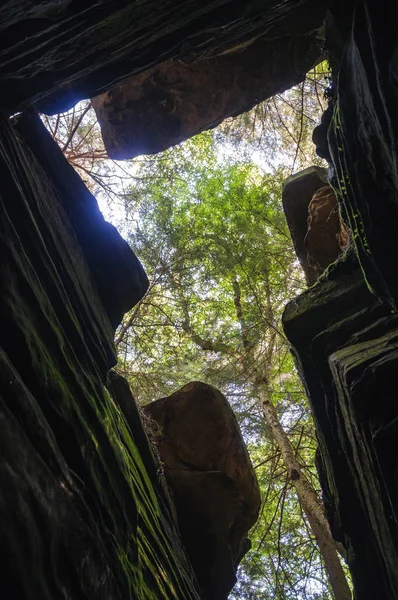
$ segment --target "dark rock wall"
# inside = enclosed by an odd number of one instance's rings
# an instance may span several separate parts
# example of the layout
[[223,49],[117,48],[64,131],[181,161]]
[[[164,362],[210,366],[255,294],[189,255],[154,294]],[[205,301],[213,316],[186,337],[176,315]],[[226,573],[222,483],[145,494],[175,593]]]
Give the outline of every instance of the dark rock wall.
[[397,496],[398,492],[396,459],[398,432],[396,398],[396,374],[398,370],[398,316],[392,314],[388,307],[370,293],[364,280],[355,255],[351,252],[343,262],[335,264],[326,277],[300,297],[288,304],[284,316],[285,331],[294,348],[299,369],[305,382],[317,429],[319,448],[318,465],[329,519],[335,538],[343,543],[353,578],[356,600],[370,600],[376,598],[391,600],[398,598],[398,517]]
[[42,111],[56,113],[70,108],[79,100],[96,96],[129,75],[142,71],[169,58],[189,55],[193,61],[198,56],[218,54],[260,36],[277,23],[283,28],[288,21],[294,27],[295,21],[289,19],[294,11],[303,7],[303,17],[311,12],[317,4],[328,5],[328,0],[290,0],[282,3],[276,0],[204,0],[200,2],[193,0],[87,0],[79,2],[70,0],[53,0],[39,3],[33,0],[7,0],[0,5],[0,87],[8,92],[0,94],[0,111],[15,111],[36,101]]
[[328,19],[327,42],[331,52],[334,86],[332,103],[314,137],[320,155],[328,159],[331,167],[331,182],[337,191],[341,210],[351,230],[353,249],[343,260],[332,265],[316,285],[287,306],[284,317],[285,331],[293,346],[298,365],[306,385],[317,428],[319,444],[318,464],[329,518],[335,536],[344,543],[354,583],[356,600],[395,600],[398,596],[398,499],[397,466],[398,414],[396,387],[398,367],[398,320],[396,307],[398,291],[396,271],[398,210],[397,145],[397,68],[398,46],[397,41],[398,7],[396,3],[362,0],[354,3],[336,1]]
[[235,416],[226,398],[212,386],[199,382],[191,382],[168,397],[155,401],[142,408],[150,418],[158,451],[175,503],[178,522],[183,540],[206,600],[226,600],[236,581],[236,571],[238,564],[250,547],[250,542],[247,536],[249,530],[256,522],[260,506],[260,493],[255,473],[249,457]]
[[0,566],[3,590],[13,590],[13,597],[31,599],[91,599],[162,598],[199,599],[198,587],[176,529],[146,458],[139,419],[128,423],[104,386],[107,371],[115,362],[113,343],[114,328],[123,312],[134,304],[146,289],[147,282],[142,267],[112,226],[104,222],[95,202],[36,116],[25,116],[14,127],[2,120],[0,127],[0,163],[1,167],[0,228],[0,316],[0,430],[1,450],[0,473]]
[[[24,115],[11,126],[3,117],[0,123],[0,317],[0,441],[0,545],[2,589],[12,588],[14,597],[32,599],[199,598],[201,594],[174,523],[167,495],[158,483],[138,417],[123,404],[127,398],[114,379],[108,383],[114,397],[104,387],[107,371],[114,363],[113,333],[122,315],[142,296],[147,284],[143,269],[113,228],[104,222],[93,199],[66,163],[35,115]],[[284,325],[306,383],[318,431],[321,480],[333,531],[346,547],[355,586],[356,600],[392,600],[398,597],[397,439],[396,374],[398,369],[396,260],[398,239],[397,109],[398,69],[397,31],[398,4],[385,0],[334,1],[328,16],[327,39],[333,71],[334,99],[319,131],[319,152],[332,162],[332,182],[351,230],[356,252],[331,268],[313,288],[287,306]],[[312,0],[257,0],[155,1],[100,0],[96,2],[7,0],[0,6],[0,111],[7,116],[34,104],[50,113],[66,109],[80,99],[101,94],[125,78],[176,58],[191,66],[255,45],[289,36],[319,3]],[[221,117],[213,113],[209,125]]]
[[[335,172],[333,183],[339,191],[365,277],[375,294],[394,308],[398,300],[398,283],[396,261],[398,246],[397,228],[398,218],[398,178],[397,155],[398,125],[398,44],[396,32],[398,21],[398,3],[384,0],[377,4],[371,1],[357,2],[348,39],[343,49],[336,51],[335,63],[339,65],[332,122],[328,135]],[[330,34],[348,29],[346,9],[336,10]]]

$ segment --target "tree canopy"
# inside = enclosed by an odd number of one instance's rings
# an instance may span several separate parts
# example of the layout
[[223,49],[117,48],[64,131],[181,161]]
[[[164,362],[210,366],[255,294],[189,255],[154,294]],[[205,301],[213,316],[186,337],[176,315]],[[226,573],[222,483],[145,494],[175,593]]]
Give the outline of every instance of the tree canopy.
[[281,186],[287,170],[280,168],[268,173],[246,159],[226,161],[219,156],[213,133],[206,133],[161,156],[155,169],[152,161],[148,174],[132,190],[131,208],[127,213],[130,242],[143,262],[151,282],[150,290],[139,306],[125,318],[116,340],[120,357],[119,370],[127,378],[137,399],[142,403],[167,395],[190,380],[197,379],[208,382],[222,390],[229,399],[241,423],[262,488],[263,502],[261,517],[253,532],[253,549],[244,562],[235,598],[329,598],[330,591],[302,500],[298,501],[292,471],[264,414],[264,391],[279,423],[304,479],[318,499],[319,489],[314,466],[315,436],[307,405],[281,325],[281,316],[286,302],[303,288],[303,278],[294,254],[281,204]]
[[[326,65],[317,66],[302,84],[268,101],[244,115],[158,155],[137,159],[121,164],[106,159],[92,111],[86,102],[70,113],[45,120],[67,156],[99,198],[106,213],[117,223],[144,266],[151,284],[145,298],[126,316],[115,336],[119,359],[117,370],[127,378],[137,401],[142,404],[170,394],[189,381],[200,380],[218,387],[228,398],[239,420],[261,486],[262,504],[259,520],[251,532],[252,548],[239,569],[238,582],[230,598],[288,600],[292,599],[323,600],[335,597],[341,600],[351,597],[324,514],[315,466],[316,439],[310,411],[280,324],[285,303],[304,289],[304,279],[296,259],[281,205],[282,182],[293,170],[320,162],[310,141],[311,132],[325,106],[323,77]],[[322,560],[316,539],[328,545],[329,553]],[[330,576],[330,571],[337,572],[337,589]]]

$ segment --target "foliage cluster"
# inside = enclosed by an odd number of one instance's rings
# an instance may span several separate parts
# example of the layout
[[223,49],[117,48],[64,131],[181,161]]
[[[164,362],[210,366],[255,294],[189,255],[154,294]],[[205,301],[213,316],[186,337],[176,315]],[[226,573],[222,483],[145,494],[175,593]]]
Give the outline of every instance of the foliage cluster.
[[253,546],[239,570],[239,577],[231,599],[326,600],[332,597],[330,586],[306,513],[297,496],[286,462],[265,418],[259,398],[258,383],[266,381],[267,393],[303,474],[317,495],[320,491],[314,463],[316,441],[310,411],[280,324],[284,304],[303,289],[304,283],[293,249],[281,205],[282,181],[294,170],[319,163],[311,143],[311,133],[325,107],[325,63],[315,68],[302,84],[264,103],[245,114],[160,155],[139,158],[122,164],[106,158],[91,105],[82,103],[70,114],[45,119],[51,132],[100,201],[106,215],[116,223],[144,265],[151,284],[146,296],[124,319],[116,335],[120,372],[129,380],[135,398],[142,403],[167,395],[191,380],[203,380],[219,388],[228,397],[240,422],[261,487],[262,501],[260,517],[251,534]]

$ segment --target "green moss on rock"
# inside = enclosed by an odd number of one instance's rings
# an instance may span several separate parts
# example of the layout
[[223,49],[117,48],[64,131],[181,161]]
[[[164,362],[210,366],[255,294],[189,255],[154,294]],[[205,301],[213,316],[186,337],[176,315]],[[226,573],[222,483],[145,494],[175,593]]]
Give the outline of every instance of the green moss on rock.
[[[3,283],[0,292],[0,310],[3,325],[0,335],[0,428],[2,459],[0,467],[0,536],[2,544],[1,571],[5,588],[13,589],[15,597],[28,600],[89,599],[149,599],[198,600],[200,592],[157,478],[138,415],[134,432],[104,385],[107,372],[114,362],[113,340],[115,319],[123,306],[133,306],[139,292],[126,282],[114,297],[102,295],[104,281],[113,279],[115,273],[106,271],[113,259],[122,261],[119,267],[138,281],[143,280],[141,267],[122,239],[109,229],[99,213],[94,200],[54,148],[53,155],[44,151],[51,146],[46,133],[36,120],[19,123],[18,136],[7,123],[0,123],[0,160],[2,176],[2,194],[0,200],[0,275]],[[97,262],[96,235],[110,255],[101,273]],[[35,135],[41,149],[37,155],[33,152]],[[85,238],[82,224],[74,226],[80,220],[87,225]],[[62,167],[54,168],[53,159]]]

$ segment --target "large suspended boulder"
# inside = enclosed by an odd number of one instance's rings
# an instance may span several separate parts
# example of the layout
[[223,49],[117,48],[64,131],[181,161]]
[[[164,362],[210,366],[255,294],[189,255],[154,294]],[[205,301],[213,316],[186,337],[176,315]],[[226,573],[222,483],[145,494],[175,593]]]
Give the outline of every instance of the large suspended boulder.
[[316,36],[325,16],[325,2],[306,2],[302,3],[286,3],[284,7],[269,5],[264,9],[270,19],[261,38],[242,43],[221,53],[219,48],[210,58],[203,49],[198,56],[192,51],[128,78],[104,94],[93,99],[105,146],[109,155],[116,159],[125,159],[139,155],[159,152],[219,123],[227,117],[236,116],[275,94],[282,92],[303,80],[306,74],[319,60],[323,53],[322,41]]
[[192,382],[170,396],[146,405],[143,410],[155,423],[154,436],[167,481],[171,489],[176,508],[178,523],[184,543],[198,579],[207,600],[225,600],[236,581],[236,569],[243,556],[251,546],[246,534],[256,521],[260,505],[259,487],[237,421],[226,398],[215,388],[200,382]]

